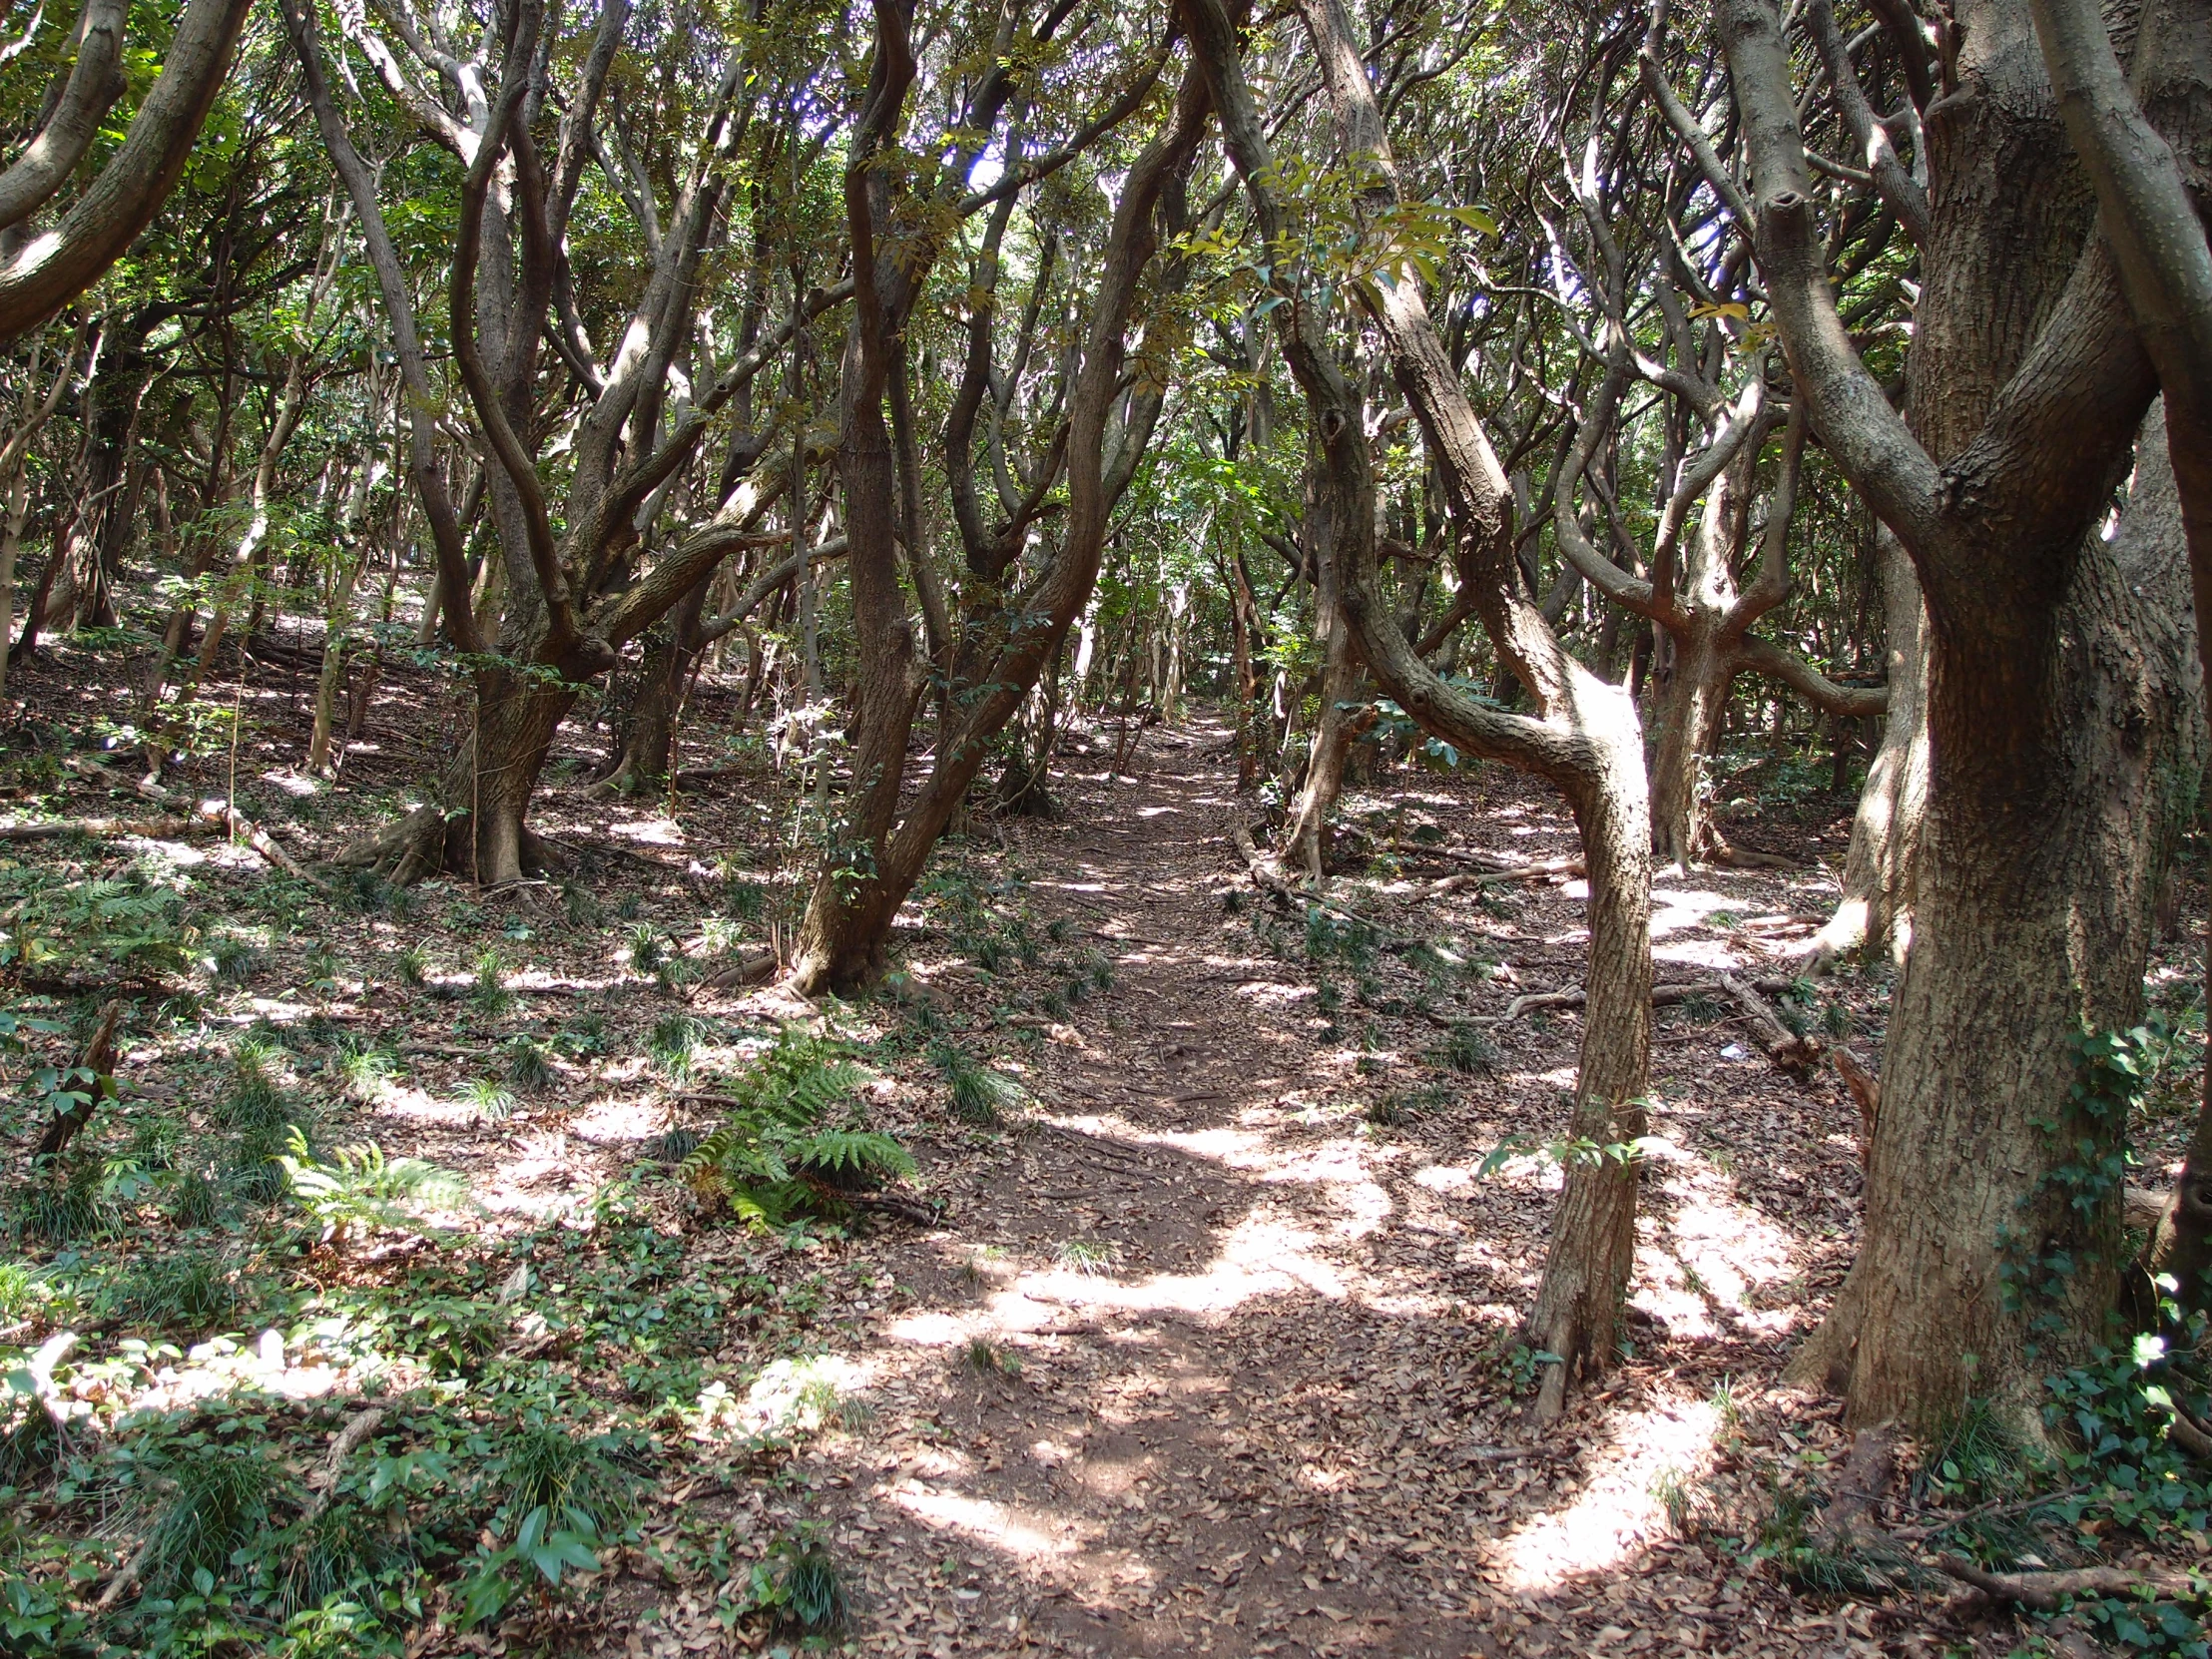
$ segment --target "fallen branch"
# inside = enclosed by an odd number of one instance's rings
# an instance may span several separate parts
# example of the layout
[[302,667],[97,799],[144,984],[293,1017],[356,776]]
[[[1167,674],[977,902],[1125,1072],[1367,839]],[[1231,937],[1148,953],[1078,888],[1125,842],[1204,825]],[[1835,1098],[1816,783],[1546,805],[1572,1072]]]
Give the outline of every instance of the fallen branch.
[[1788,1070],[1803,1072],[1810,1069],[1819,1059],[1823,1046],[1815,1039],[1790,1031],[1753,987],[1725,971],[1719,977],[1722,988],[1736,1002],[1774,1063]]
[[1990,1572],[1954,1555],[1941,1555],[1936,1561],[1940,1570],[1995,1599],[2005,1600],[2045,1613],[2059,1612],[2063,1599],[2074,1596],[2134,1596],[2146,1589],[2162,1595],[2195,1597],[2204,1594],[2202,1576],[2165,1568],[2108,1566],[2004,1573]]
[[[318,885],[318,881],[236,807],[224,801],[208,798],[192,809],[196,818],[226,831],[236,840],[242,840],[268,863],[296,878]],[[180,796],[147,777],[134,786],[138,794],[166,806],[178,807],[186,804]]]
[[1465,889],[1522,880],[1575,877],[1586,874],[1586,864],[1579,857],[1547,860],[1476,872],[1465,872],[1441,878],[1414,895],[1413,902],[1424,901]]
[[78,835],[99,839],[134,837],[177,839],[193,834],[210,832],[212,827],[192,819],[137,820],[89,818],[0,825],[0,840],[15,842],[40,841]]
[[2198,1422],[2184,1409],[2177,1404],[2169,1407],[2172,1415],[2171,1435],[2174,1441],[2193,1456],[2202,1459],[2212,1460],[2212,1429]]
[[316,1482],[314,1494],[302,1511],[302,1520],[311,1524],[328,1506],[334,1497],[344,1461],[380,1424],[385,1414],[383,1408],[372,1406],[349,1418],[334,1438]]
[[941,1209],[893,1194],[875,1193],[840,1192],[836,1195],[844,1203],[858,1210],[891,1216],[917,1226],[933,1229],[942,1226],[945,1218]]
[[[1528,993],[1513,998],[1503,1013],[1476,1022],[1501,1025],[1531,1011],[1582,1008],[1587,994],[1579,987],[1557,991]],[[1654,1006],[1678,1004],[1695,995],[1711,995],[1726,989],[1718,979],[1656,984],[1652,987],[1651,1000]],[[1787,979],[1771,978],[1753,982],[1762,990],[1780,991],[1790,985]]]
[[718,971],[701,982],[699,990],[719,990],[758,983],[772,977],[780,964],[775,950],[761,949],[747,954],[734,963]]

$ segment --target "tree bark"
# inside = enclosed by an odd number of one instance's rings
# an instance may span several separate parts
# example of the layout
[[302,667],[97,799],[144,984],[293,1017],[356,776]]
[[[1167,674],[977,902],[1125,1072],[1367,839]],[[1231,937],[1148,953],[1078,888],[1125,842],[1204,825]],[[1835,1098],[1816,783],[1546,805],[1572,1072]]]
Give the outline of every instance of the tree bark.
[[2145,428],[2130,511],[2110,545],[2095,532],[2156,384],[2128,321],[2110,252],[2093,233],[2090,193],[2068,153],[2022,3],[1984,7],[1960,39],[1955,90],[1929,112],[1932,183],[1924,281],[1909,358],[1909,427],[1844,335],[1811,233],[1811,196],[1780,23],[1770,0],[1723,0],[1715,11],[1753,163],[1758,257],[1781,334],[1828,450],[1914,557],[1929,611],[1929,783],[1911,944],[1892,1015],[1860,1256],[1826,1323],[1793,1362],[1792,1376],[1844,1388],[1849,1421],[1934,1427],[1974,1394],[1993,1398],[2024,1433],[2039,1434],[2040,1378],[2103,1342],[2119,1281],[2119,1196],[2071,1175],[2116,1148],[2123,1125],[2080,1104],[2073,1033],[2128,1027],[2137,1014],[2157,888],[2173,830],[2171,806],[2202,772],[2199,688],[2179,625],[2182,545],[2161,443]]
[[1929,759],[1925,693],[1928,665],[1925,607],[1911,559],[1887,526],[1878,528],[1877,555],[1884,596],[1889,701],[1881,746],[1869,771],[1857,806],[1838,905],[1831,918],[1810,942],[1800,967],[1815,972],[1842,957],[1887,946],[1901,968],[1910,949],[1913,930],[1914,872],[1927,800]]
[[189,163],[198,133],[221,88],[252,0],[190,0],[175,30],[164,69],[135,116],[122,145],[52,232],[28,240],[0,265],[0,344],[7,344],[48,317],[105,274],[156,216]]

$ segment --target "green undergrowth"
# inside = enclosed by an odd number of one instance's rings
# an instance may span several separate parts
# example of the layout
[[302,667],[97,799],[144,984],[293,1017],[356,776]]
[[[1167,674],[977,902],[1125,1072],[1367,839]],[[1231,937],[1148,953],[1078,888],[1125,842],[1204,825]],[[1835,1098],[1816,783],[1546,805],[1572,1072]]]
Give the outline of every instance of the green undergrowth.
[[[705,1586],[726,1624],[830,1633],[847,1604],[838,1561],[794,1519],[784,1471],[797,1438],[866,1420],[866,1406],[816,1381],[780,1405],[746,1409],[756,1379],[821,1350],[838,1297],[881,1291],[825,1273],[818,1243],[670,1227],[666,1205],[617,1195],[588,1231],[567,1227],[350,1263],[286,1253],[250,1228],[160,1254],[82,1248],[0,1273],[0,1299],[38,1341],[0,1354],[7,1387],[0,1423],[0,1652],[15,1654],[396,1654],[433,1619],[498,1640],[555,1646],[603,1618],[617,1560],[649,1578]],[[98,1605],[121,1571],[130,1575],[105,1611]]]

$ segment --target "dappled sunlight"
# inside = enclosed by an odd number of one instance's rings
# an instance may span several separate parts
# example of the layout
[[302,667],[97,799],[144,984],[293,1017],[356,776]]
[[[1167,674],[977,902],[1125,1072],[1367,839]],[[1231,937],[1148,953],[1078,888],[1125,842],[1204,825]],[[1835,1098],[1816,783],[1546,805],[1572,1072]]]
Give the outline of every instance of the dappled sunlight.
[[1038,1561],[1071,1555],[1082,1543],[1071,1523],[1054,1521],[1010,1505],[930,1488],[911,1480],[881,1493],[888,1502],[920,1521],[952,1530],[966,1538],[1024,1560]]
[[1596,1471],[1570,1502],[1525,1524],[1498,1541],[1489,1552],[1490,1563],[1509,1592],[1536,1593],[1558,1590],[1577,1575],[1600,1573],[1621,1563],[1639,1546],[1663,1534],[1669,1524],[1663,1496],[1670,1484],[1688,1484],[1710,1466],[1721,1419],[1716,1405],[1702,1400],[1673,1397],[1657,1400],[1644,1410],[1614,1412],[1602,1427],[1587,1466]]

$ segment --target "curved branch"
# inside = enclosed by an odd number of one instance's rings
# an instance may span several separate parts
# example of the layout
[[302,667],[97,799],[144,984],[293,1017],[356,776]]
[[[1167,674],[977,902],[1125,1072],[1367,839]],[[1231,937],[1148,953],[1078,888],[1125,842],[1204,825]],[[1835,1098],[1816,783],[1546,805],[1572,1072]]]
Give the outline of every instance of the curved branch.
[[1846,687],[1830,680],[1794,651],[1754,635],[1745,635],[1738,646],[1738,666],[1789,687],[1828,714],[1851,718],[1883,714],[1889,706],[1889,687],[1862,688]]
[[560,564],[542,485],[534,463],[509,422],[480,353],[474,325],[475,279],[482,234],[482,221],[491,178],[506,144],[508,130],[527,90],[539,16],[536,7],[523,7],[502,73],[501,92],[463,186],[450,294],[449,318],[454,358],[491,448],[515,488],[524,513],[528,555],[547,607],[550,646],[558,653],[577,642],[579,633],[568,585]]
[[53,113],[22,155],[0,177],[0,229],[12,227],[30,216],[59,189],[86,154],[98,132],[102,118],[126,87],[120,68],[127,9],[122,0],[88,0],[79,21],[77,58]]
[[33,238],[0,268],[0,345],[8,342],[47,317],[99,278],[127,250],[165,204],[190,159],[194,143],[222,85],[253,0],[190,0],[176,31],[163,72],[141,106],[122,145],[55,230]]

